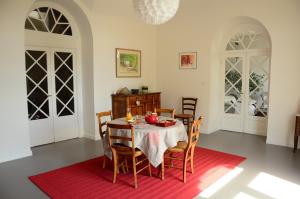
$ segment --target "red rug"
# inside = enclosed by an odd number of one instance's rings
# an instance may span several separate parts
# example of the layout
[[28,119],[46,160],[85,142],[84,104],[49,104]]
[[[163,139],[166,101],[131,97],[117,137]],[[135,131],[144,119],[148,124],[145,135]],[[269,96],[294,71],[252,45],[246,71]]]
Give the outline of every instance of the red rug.
[[246,158],[203,148],[195,148],[195,159],[194,164],[195,170],[194,174],[187,172],[187,184],[182,183],[182,170],[171,168],[165,168],[165,180],[161,180],[156,175],[157,169],[152,169],[154,175],[150,177],[145,173],[138,174],[138,189],[132,188],[133,176],[131,172],[127,174],[120,173],[117,177],[116,184],[112,184],[112,165],[108,164],[106,169],[102,169],[102,161],[103,157],[93,159],[55,170],[29,177],[30,180],[49,196],[52,198],[59,199],[115,198],[191,198],[195,197],[207,187],[215,182],[242,162]]

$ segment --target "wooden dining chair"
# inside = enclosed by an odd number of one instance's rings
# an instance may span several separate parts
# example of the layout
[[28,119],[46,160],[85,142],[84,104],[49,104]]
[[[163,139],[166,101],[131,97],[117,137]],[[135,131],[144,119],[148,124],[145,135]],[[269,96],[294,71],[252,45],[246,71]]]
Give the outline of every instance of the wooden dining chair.
[[[112,152],[113,158],[114,167],[113,182],[114,184],[116,181],[116,177],[120,166],[124,166],[128,168],[127,162],[127,158],[131,158],[132,160],[132,164],[134,180],[134,187],[136,188],[138,187],[137,180],[137,174],[144,170],[144,169],[148,168],[149,176],[152,176],[151,171],[151,166],[149,161],[145,155],[139,149],[135,148],[134,139],[134,128],[132,125],[128,124],[116,124],[108,123],[107,126],[108,126],[109,144]],[[129,137],[125,132],[124,135],[113,135],[112,130],[113,129],[123,130],[127,130],[131,131]],[[118,144],[118,142],[131,142],[131,147]],[[125,157],[121,163],[120,161],[120,156]],[[142,167],[137,171],[137,166],[141,166]],[[142,165],[142,163],[146,163],[145,162],[147,163],[143,166]]]
[[[188,134],[188,141],[179,141],[175,147],[169,148],[168,148],[166,154],[165,152],[166,157],[164,158],[169,159],[169,169],[170,167],[179,168],[173,166],[172,163],[173,160],[178,160],[183,162],[183,167],[181,168],[183,172],[183,182],[186,183],[187,164],[190,160],[191,172],[192,173],[194,173],[194,152],[200,133],[200,125],[203,119],[200,115],[199,120],[194,120],[192,123],[190,130]],[[176,157],[172,155],[178,153],[182,153],[183,155],[183,159]],[[162,170],[162,174],[164,173]]]
[[175,118],[180,119],[184,122],[182,123],[187,126],[187,130],[189,133],[189,128],[191,124],[192,123],[190,122],[195,120],[195,115],[197,103],[198,98],[186,97],[182,97],[182,113],[178,114],[175,115]]
[[[96,114],[98,120],[99,134],[102,140],[103,144],[103,149],[105,153],[106,148],[105,147],[108,141],[107,137],[107,122],[112,120],[112,113],[111,111],[108,111],[104,112],[100,112]],[[108,157],[107,158],[105,154],[104,155],[103,163],[102,167],[105,168],[106,164],[106,160]]]
[[159,115],[161,115],[161,113],[164,113],[169,114],[171,118],[174,118],[175,114],[175,109],[171,109],[159,108],[155,108],[154,111],[156,113]]

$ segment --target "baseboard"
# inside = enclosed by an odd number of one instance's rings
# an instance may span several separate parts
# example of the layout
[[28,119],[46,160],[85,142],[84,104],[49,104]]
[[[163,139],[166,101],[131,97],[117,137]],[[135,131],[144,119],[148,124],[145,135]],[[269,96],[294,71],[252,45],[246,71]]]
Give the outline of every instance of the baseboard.
[[221,129],[210,129],[212,130],[201,131],[201,133],[206,134],[211,134],[216,132],[220,130]]
[[206,131],[201,131],[201,134],[210,134],[212,132]]
[[2,163],[15,160],[18,159],[24,158],[30,156],[32,156],[32,152],[30,148],[27,152],[19,154],[5,158],[0,159],[0,163]]
[[[266,143],[268,144],[278,146],[286,147],[290,148],[294,148],[294,147],[293,143],[287,143],[289,144],[283,143],[278,143],[270,142],[267,138]],[[299,143],[298,145],[298,149],[300,149]]]
[[95,140],[95,135],[90,133],[84,133],[83,137],[93,140]]
[[83,137],[93,140],[99,140],[100,138],[99,134],[97,133],[87,133],[87,132],[83,134]]

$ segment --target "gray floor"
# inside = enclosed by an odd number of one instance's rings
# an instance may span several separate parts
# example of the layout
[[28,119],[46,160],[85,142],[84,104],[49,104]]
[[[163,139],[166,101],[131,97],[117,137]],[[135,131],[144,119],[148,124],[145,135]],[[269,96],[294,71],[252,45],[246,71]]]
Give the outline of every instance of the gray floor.
[[[247,194],[249,198],[265,198],[269,199],[274,197],[248,187],[248,185],[251,181],[255,179],[257,175],[263,172],[276,177],[276,179],[282,179],[291,183],[298,184],[291,187],[296,191],[300,190],[300,164],[300,150],[297,154],[293,154],[290,148],[268,145],[265,144],[265,137],[251,135],[224,131],[220,131],[209,135],[201,135],[199,145],[208,148],[239,155],[243,156],[248,158],[240,166],[243,170],[242,172],[222,187],[216,192],[209,196],[209,198],[246,198],[245,195],[237,195],[240,194]],[[0,199],[21,198],[49,198],[27,179],[27,177],[33,175],[96,157],[102,154],[101,145],[99,141],[94,141],[82,138],[42,146],[33,148],[33,156],[0,164]],[[300,195],[294,196],[284,195],[284,198],[300,198]],[[207,195],[201,196],[200,194],[199,198],[207,198]],[[265,186],[273,186],[271,182]],[[289,191],[287,187],[284,191]]]

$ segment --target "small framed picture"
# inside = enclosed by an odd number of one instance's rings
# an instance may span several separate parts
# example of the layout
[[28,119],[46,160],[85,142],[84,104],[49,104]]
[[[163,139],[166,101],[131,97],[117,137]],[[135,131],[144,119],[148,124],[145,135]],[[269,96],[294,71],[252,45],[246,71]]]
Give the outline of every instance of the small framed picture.
[[120,48],[116,48],[116,77],[141,77],[141,52],[140,50],[126,49]]
[[181,52],[183,53],[179,53],[179,68],[182,69],[196,69],[197,67],[197,52]]

